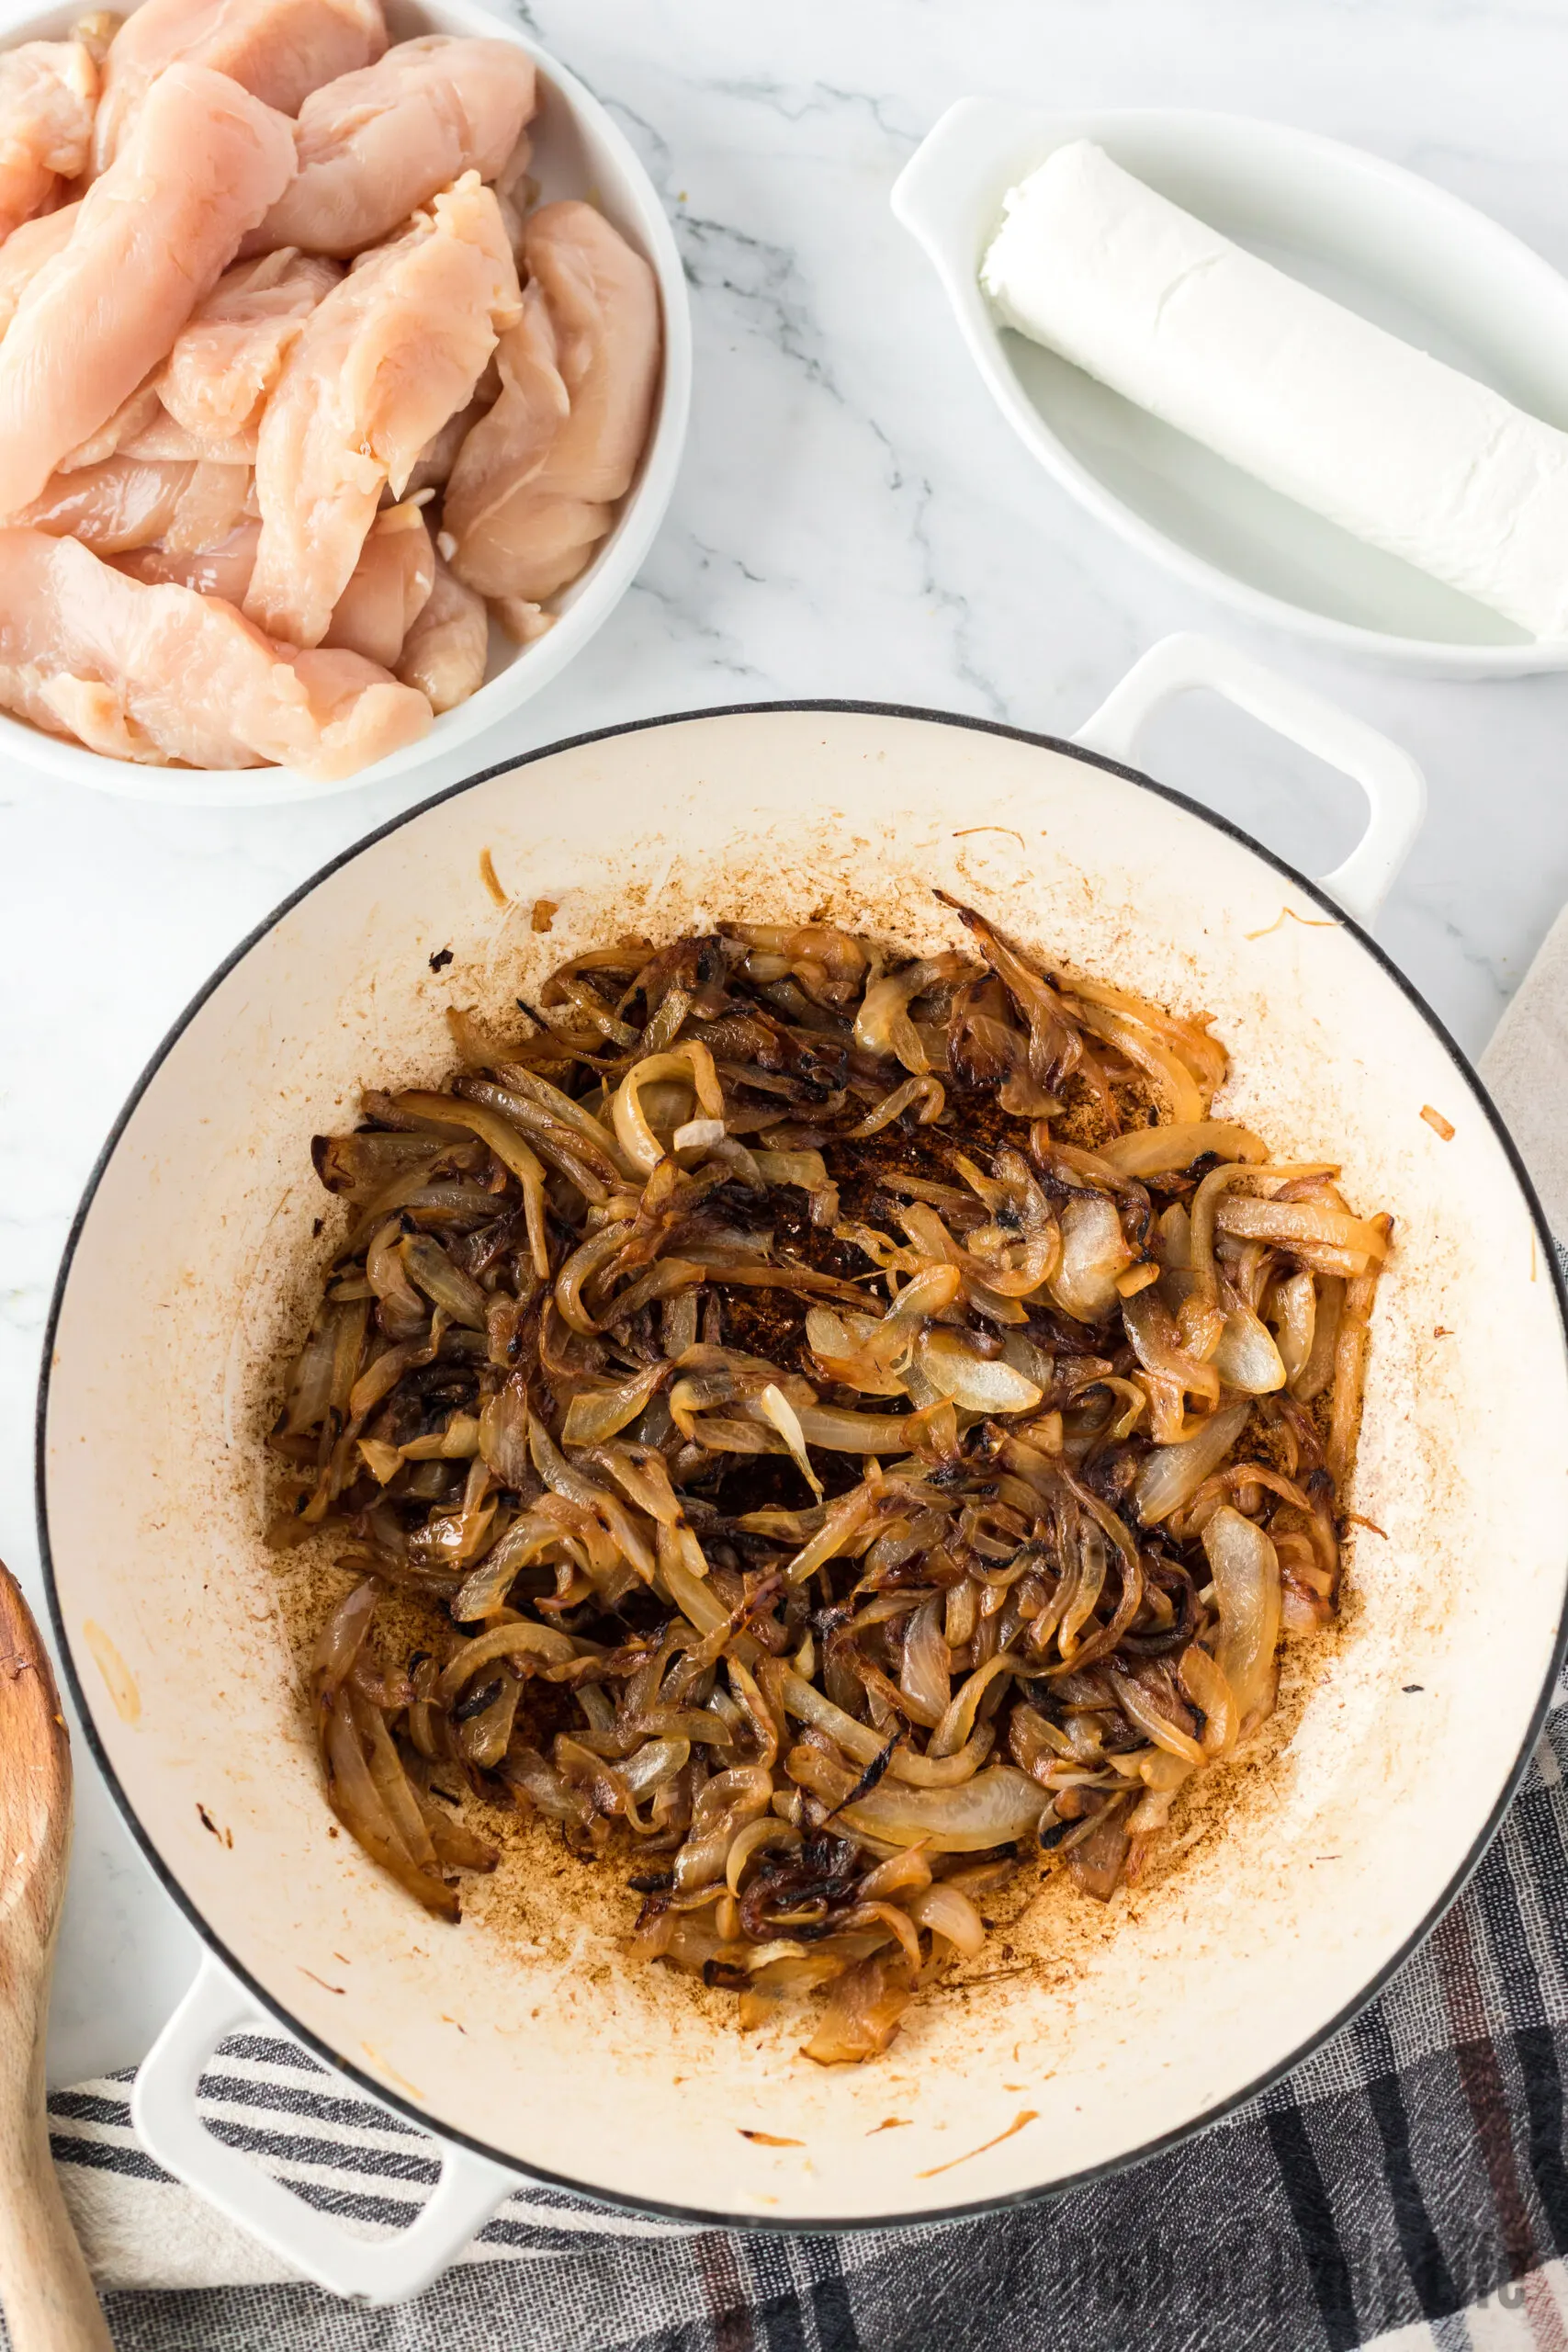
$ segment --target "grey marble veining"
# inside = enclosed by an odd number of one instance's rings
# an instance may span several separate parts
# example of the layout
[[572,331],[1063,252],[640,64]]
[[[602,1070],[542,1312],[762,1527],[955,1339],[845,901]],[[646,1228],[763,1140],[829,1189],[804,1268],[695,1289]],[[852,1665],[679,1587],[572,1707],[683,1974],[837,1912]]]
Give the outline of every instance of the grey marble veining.
[[[607,99],[649,165],[676,222],[695,305],[697,385],[691,444],[669,522],[637,584],[586,653],[505,730],[473,746],[453,775],[581,730],[660,711],[776,696],[852,695],[952,708],[1055,732],[1075,726],[1144,646],[1178,626],[1247,633],[1147,566],[1070,504],[1020,448],[971,371],[926,265],[887,213],[886,190],[926,126],[964,90],[1031,95],[1046,104],[1188,105],[1276,117],[1360,142],[1453,188],[1568,267],[1568,166],[1560,138],[1568,23],[1558,0],[796,0],[787,10],[715,0],[530,0],[526,21]],[[49,1289],[72,1211],[101,1139],[143,1061],[216,961],[315,865],[449,775],[362,791],[301,809],[183,811],[99,800],[15,771],[0,774],[0,879],[9,990],[0,1053],[0,1552],[37,1590],[28,1456],[33,1388]],[[1382,925],[1388,946],[1470,1051],[1479,1048],[1568,889],[1568,678],[1439,685],[1351,668],[1259,638],[1253,647],[1352,707],[1415,752],[1431,781],[1431,819]],[[136,2057],[195,1967],[194,1939],[147,1872],[80,1749],[79,1838],[56,1998],[53,2074],[62,2080]],[[1165,718],[1148,750],[1151,767],[1308,867],[1329,867],[1355,838],[1354,792],[1235,715],[1193,700]]]

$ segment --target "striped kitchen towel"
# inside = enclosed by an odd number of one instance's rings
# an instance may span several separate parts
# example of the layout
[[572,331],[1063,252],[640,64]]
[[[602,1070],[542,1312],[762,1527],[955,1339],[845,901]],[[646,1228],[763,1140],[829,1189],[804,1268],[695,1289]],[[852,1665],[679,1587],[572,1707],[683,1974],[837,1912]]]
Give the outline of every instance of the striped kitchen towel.
[[[123,2352],[1342,2352],[1364,2345],[1482,2352],[1568,2352],[1568,2167],[1563,2095],[1568,2038],[1568,1709],[1558,1708],[1540,1743],[1523,1791],[1466,1894],[1381,1998],[1286,2083],[1187,2146],[1066,2199],[966,2223],[839,2237],[718,2233],[615,2214],[548,2188],[522,2187],[456,2267],[414,2303],[366,2312],[278,2275],[273,2261],[148,2162],[130,2130],[127,2077],[88,2083],[52,2100],[53,2152]],[[397,2227],[435,2178],[434,2150],[419,2132],[344,2087],[283,2036],[236,2038],[216,2058],[203,2086],[206,2120],[306,2198],[369,2234]]]

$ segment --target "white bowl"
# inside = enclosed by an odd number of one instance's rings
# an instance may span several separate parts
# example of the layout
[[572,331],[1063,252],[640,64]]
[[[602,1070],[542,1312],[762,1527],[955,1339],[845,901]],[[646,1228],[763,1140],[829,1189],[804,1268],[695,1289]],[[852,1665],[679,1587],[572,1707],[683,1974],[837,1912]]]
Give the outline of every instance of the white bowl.
[[1449,677],[1509,676],[1568,667],[1568,640],[1536,641],[1491,611],[1277,493],[1052,353],[998,325],[977,283],[980,260],[1000,220],[1004,194],[1058,146],[1083,137],[1099,142],[1122,167],[1249,250],[1560,427],[1568,427],[1568,281],[1498,224],[1423,179],[1362,151],[1288,126],[1206,112],[1148,109],[1058,112],[971,97],[950,107],[912,158],[892,191],[892,209],[931,257],[984,381],[1027,447],[1082,504],[1169,571],[1259,623],[1385,667]]
[[[468,0],[389,0],[385,13],[394,41],[430,32],[505,39],[525,49],[536,62],[540,86],[532,168],[545,199],[588,197],[650,265],[660,284],[664,346],[660,398],[638,472],[612,531],[583,574],[553,602],[560,615],[552,629],[530,647],[519,650],[493,626],[488,682],[467,702],[436,719],[424,739],[342,780],[322,783],[279,765],[224,771],[153,766],[107,758],[0,713],[0,759],[15,760],[68,782],[127,797],[199,807],[273,804],[321,797],[426,768],[516,709],[557,675],[606,620],[648,554],[671,495],[686,434],[692,375],[691,322],[684,277],[671,228],[650,179],[623,131],[587,87],[511,20]],[[0,41],[61,37],[81,16],[80,0],[68,0],[50,11],[0,19]]]

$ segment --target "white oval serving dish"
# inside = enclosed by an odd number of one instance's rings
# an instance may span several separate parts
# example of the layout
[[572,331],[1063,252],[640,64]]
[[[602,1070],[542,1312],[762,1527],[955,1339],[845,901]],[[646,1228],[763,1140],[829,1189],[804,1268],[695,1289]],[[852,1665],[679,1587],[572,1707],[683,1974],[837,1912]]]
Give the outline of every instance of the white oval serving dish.
[[1428,181],[1361,150],[1285,125],[1203,111],[1140,109],[1059,112],[974,96],[956,102],[930,132],[892,190],[893,211],[929,254],[987,387],[1027,447],[1085,507],[1165,568],[1256,622],[1384,667],[1458,679],[1510,676],[1568,667],[1568,640],[1532,640],[1507,620],[1279,494],[1049,351],[998,325],[977,283],[980,260],[1001,218],[1004,194],[1061,144],[1094,140],[1125,169],[1252,252],[1556,425],[1568,428],[1568,280],[1502,227]]
[[[531,169],[544,199],[589,198],[653,267],[660,288],[665,337],[660,388],[639,471],[612,531],[583,574],[551,602],[560,616],[547,634],[525,650],[516,647],[493,625],[487,682],[469,700],[437,719],[423,740],[344,779],[322,783],[279,765],[213,771],[112,760],[0,712],[0,757],[118,797],[191,806],[255,806],[321,797],[424,770],[518,708],[558,674],[606,620],[637,573],[653,540],[672,493],[687,428],[692,378],[692,336],[686,285],[673,233],[651,180],[626,137],[594,95],[510,17],[469,0],[387,0],[385,14],[394,41],[430,32],[506,39],[527,50],[538,67],[539,96]],[[82,15],[77,0],[46,10],[0,18],[0,43],[62,36]]]

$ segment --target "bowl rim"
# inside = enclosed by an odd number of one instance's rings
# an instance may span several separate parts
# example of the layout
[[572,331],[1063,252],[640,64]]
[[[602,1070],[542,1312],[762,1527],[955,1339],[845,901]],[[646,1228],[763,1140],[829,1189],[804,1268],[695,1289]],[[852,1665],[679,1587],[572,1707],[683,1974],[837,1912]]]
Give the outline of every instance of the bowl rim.
[[1427,1025],[1472,1093],[1500,1146],[1526,1207],[1548,1275],[1564,1354],[1568,1359],[1568,1279],[1528,1170],[1484,1084],[1436,1012],[1359,921],[1314,882],[1234,822],[1145,773],[1064,739],[962,713],[850,698],[802,698],[713,707],[660,715],[577,734],[488,767],[400,812],[322,864],[245,934],[188,1001],[136,1079],[94,1163],[70,1227],[46,1321],[35,1410],[35,1510],[43,1584],[55,1649],[90,1753],[144,1860],[208,1950],[282,2029],[329,2068],[430,2137],[465,2149],[524,2180],[540,2182],[611,2209],[690,2223],[772,2233],[858,2233],[961,2221],[1049,2201],[1134,2168],[1228,2118],[1295,2071],[1363,2010],[1424,1943],[1476,1871],[1508,1812],[1532,1756],[1568,1654],[1568,1547],[1562,1559],[1563,1601],[1543,1676],[1517,1754],[1483,1825],[1444,1887],[1396,1951],[1348,2002],[1271,2066],[1202,2113],[1111,2158],[1038,2186],[916,2212],[798,2221],[634,2197],[518,2159],[472,2132],[434,2120],[304,2025],[256,1979],[208,1922],[146,1831],[104,1747],[65,1624],[50,1537],[48,1505],[48,1413],[57,1332],[76,1251],[102,1182],[136,1110],[198,1012],[260,942],[321,885],[401,828],[474,788],[559,754],[614,739],[703,720],[799,713],[863,716],[960,729],[1059,753],[1139,786],[1246,848],[1314,900],[1352,936]]
[[[936,268],[958,328],[993,400],[1027,450],[1080,505],[1140,553],[1173,575],[1258,625],[1373,666],[1411,673],[1475,679],[1538,674],[1568,669],[1568,638],[1492,644],[1408,636],[1341,619],[1258,586],[1186,546],[1127,502],[1070,448],[1024,390],[1008,359],[1001,327],[975,287],[963,283],[968,265],[956,259],[956,243],[974,223],[954,219],[950,241],[940,245],[901,210],[896,181],[891,208]],[[1076,123],[1075,137],[1099,137],[1094,126],[1171,125],[1221,138],[1264,133],[1325,169],[1412,193],[1438,221],[1461,221],[1529,268],[1568,313],[1568,279],[1529,243],[1476,204],[1372,149],[1287,121],[1225,109],[1172,107],[1041,107],[973,93],[952,102],[904,167],[907,174],[953,116],[971,109],[1005,110],[1021,126],[1031,119],[1044,130]]]
[[[671,216],[649,170],[606,102],[527,28],[488,0],[436,0],[437,6],[469,22],[468,38],[503,38],[526,51],[575,124],[588,130],[611,151],[642,215],[636,226],[658,286],[663,331],[657,411],[633,483],[620,503],[613,527],[582,574],[562,593],[581,592],[544,637],[516,650],[511,661],[452,711],[436,715],[425,736],[344,777],[320,781],[276,763],[220,770],[116,759],[0,710],[0,757],[14,758],[38,777],[137,803],[224,809],[297,805],[404,780],[458,752],[478,735],[507,722],[576,659],[610,619],[644,564],[673,496],[689,430],[694,369],[694,342],[689,289]],[[51,7],[0,7],[0,46],[9,46],[66,13],[58,0]],[[512,692],[487,705],[486,695],[515,678]],[[429,0],[412,0],[423,13]]]

